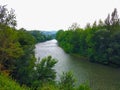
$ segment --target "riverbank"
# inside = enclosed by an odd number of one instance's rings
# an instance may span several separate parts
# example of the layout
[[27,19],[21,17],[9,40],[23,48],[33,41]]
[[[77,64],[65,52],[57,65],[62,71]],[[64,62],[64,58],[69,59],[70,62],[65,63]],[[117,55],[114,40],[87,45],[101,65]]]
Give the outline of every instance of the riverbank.
[[111,63],[107,64],[105,64],[98,62],[94,62],[88,61],[90,60],[89,59],[87,56],[83,56],[78,54],[69,54],[72,56],[78,58],[82,60],[85,60],[90,62],[91,63],[99,64],[102,65],[114,68],[120,68],[119,65]]
[[89,60],[89,58],[88,57],[77,54],[70,54],[71,56],[79,58],[83,60]]

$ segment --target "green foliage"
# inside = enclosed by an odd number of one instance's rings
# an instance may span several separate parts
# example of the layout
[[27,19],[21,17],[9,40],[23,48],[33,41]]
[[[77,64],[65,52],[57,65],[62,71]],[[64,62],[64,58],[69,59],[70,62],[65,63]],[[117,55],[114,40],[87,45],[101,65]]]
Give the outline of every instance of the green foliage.
[[35,40],[36,38],[36,43],[45,41],[46,40],[46,36],[44,35],[39,31],[29,31],[29,32],[33,37],[34,35]]
[[24,54],[19,58],[17,60],[15,64],[15,68],[13,72],[12,71],[12,76],[21,84],[25,84],[29,86],[32,81],[31,78],[32,80],[31,76],[32,78],[31,74],[33,71],[35,64],[36,58],[35,60],[34,51],[35,45],[34,47],[35,43],[35,38],[25,30],[21,29],[17,31],[18,36],[18,40],[20,44]]
[[[69,30],[71,31],[65,31],[61,30],[57,32],[59,33],[56,34],[56,38],[59,42],[59,44],[66,52],[71,53],[73,50],[73,45],[71,44],[72,42],[72,32],[74,31]],[[67,42],[69,43],[66,43]]]
[[37,64],[36,67],[36,71],[38,75],[37,76],[38,79],[44,81],[54,80],[56,76],[56,73],[54,69],[53,68],[57,62],[54,58],[53,60],[51,56],[47,56],[49,57],[44,58],[40,61],[41,62]]
[[35,38],[36,42],[37,43],[45,41],[52,39],[53,36],[51,35],[47,35],[40,31],[34,30],[32,31],[27,31]]
[[57,85],[49,83],[43,83],[43,85],[36,90],[60,90]]
[[23,46],[30,45],[35,45],[35,39],[29,32],[22,28],[23,29],[18,30],[18,39],[19,43]]
[[48,82],[54,81],[56,77],[56,73],[54,68],[53,68],[57,62],[57,61],[50,56],[43,58],[38,64],[37,63],[35,67],[34,80],[33,87],[37,87],[43,83]]
[[12,71],[12,70],[14,67],[15,62],[17,58],[21,57],[23,54],[23,49],[22,49],[20,44],[19,43],[17,39],[17,31],[12,28],[11,28],[8,26],[1,24],[0,25],[0,56],[1,60],[0,58],[0,63],[3,67],[0,68],[0,70],[7,70]]
[[104,23],[100,19],[98,24],[97,26],[96,20],[91,27],[89,23],[84,30],[79,28],[75,28],[65,31],[61,30],[57,32],[56,37],[60,46],[68,53],[73,53],[83,55],[88,57],[90,61],[94,62],[98,62],[104,64],[114,64],[118,66],[120,66],[120,34],[120,21],[117,14],[117,9],[115,9],[111,15],[111,19],[109,14]]
[[14,12],[14,10],[8,11],[6,7],[4,6],[0,6],[0,72],[2,72],[8,75],[10,75],[9,74],[21,84],[24,84],[29,85],[29,84],[31,81],[31,74],[33,71],[35,64],[35,60],[36,60],[34,55],[35,39],[32,35],[23,29],[19,30],[15,30],[17,29],[13,28],[14,27],[16,26],[16,22]]
[[72,73],[70,72],[68,72],[64,73],[64,71],[62,75],[61,75],[59,84],[60,86],[60,90],[74,90],[75,84],[75,80]]
[[0,90],[29,90],[31,89],[24,86],[21,86],[9,77],[6,76],[2,74],[0,74]]
[[75,90],[91,90],[89,86],[85,83],[86,84],[82,84]]

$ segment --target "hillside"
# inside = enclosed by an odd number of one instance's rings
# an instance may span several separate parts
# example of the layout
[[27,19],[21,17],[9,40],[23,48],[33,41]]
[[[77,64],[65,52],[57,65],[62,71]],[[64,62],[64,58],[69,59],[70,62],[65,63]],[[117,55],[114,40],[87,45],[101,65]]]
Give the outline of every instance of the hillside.
[[31,89],[27,88],[24,86],[21,87],[19,84],[10,78],[4,75],[0,74],[0,90],[29,90]]

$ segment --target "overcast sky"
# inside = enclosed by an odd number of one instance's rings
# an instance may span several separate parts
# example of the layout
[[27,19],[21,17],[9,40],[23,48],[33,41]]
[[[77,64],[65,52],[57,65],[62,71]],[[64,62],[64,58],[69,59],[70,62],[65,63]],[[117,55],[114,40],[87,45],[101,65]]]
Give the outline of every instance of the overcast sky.
[[120,14],[120,0],[0,0],[0,4],[3,5],[7,4],[8,5],[7,8],[12,8],[16,11],[15,12],[17,19],[17,24],[18,22],[17,28],[23,28],[31,30],[31,29],[44,30],[51,30],[68,29],[71,25],[72,23],[77,22],[82,28],[85,27],[86,23],[91,22],[89,23],[93,23],[96,19],[97,21],[100,19],[104,20],[107,16],[109,12],[110,13],[115,9],[113,8],[117,8],[119,16]]

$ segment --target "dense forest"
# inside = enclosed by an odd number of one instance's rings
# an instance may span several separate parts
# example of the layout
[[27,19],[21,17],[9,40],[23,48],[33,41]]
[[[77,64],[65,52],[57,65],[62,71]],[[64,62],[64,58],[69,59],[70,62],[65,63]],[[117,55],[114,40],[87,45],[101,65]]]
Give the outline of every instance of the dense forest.
[[109,13],[105,21],[99,20],[98,24],[96,21],[91,25],[88,23],[84,29],[80,28],[78,24],[76,23],[73,24],[69,29],[64,31],[65,30],[60,30],[57,32],[56,39],[58,40],[59,44],[67,53],[74,54],[82,55],[83,56],[88,57],[88,59],[92,62],[96,62],[101,63],[107,65],[111,65],[120,66],[120,19],[118,18],[117,9],[114,9],[114,10],[111,15]]
[[60,77],[60,79],[59,81],[55,81],[56,76],[56,72],[54,68],[53,68],[57,62],[58,61],[54,59],[50,56],[44,58],[39,62],[41,63],[36,63],[35,52],[34,53],[35,45],[36,43],[44,41],[50,39],[47,37],[46,39],[46,36],[38,31],[27,31],[23,28],[22,28],[18,30],[16,28],[17,24],[16,17],[14,13],[14,11],[12,8],[10,11],[6,8],[5,4],[4,6],[0,6],[0,90],[90,90],[89,86],[87,84],[83,84],[77,87],[75,87],[75,80],[72,73],[70,72],[63,73]]
[[32,30],[31,31],[27,31],[35,38],[36,42],[37,43],[42,42],[53,39],[54,37],[55,39],[55,34],[52,34],[52,31],[50,34],[50,30],[48,33],[48,31],[44,32],[46,31],[33,30]]

